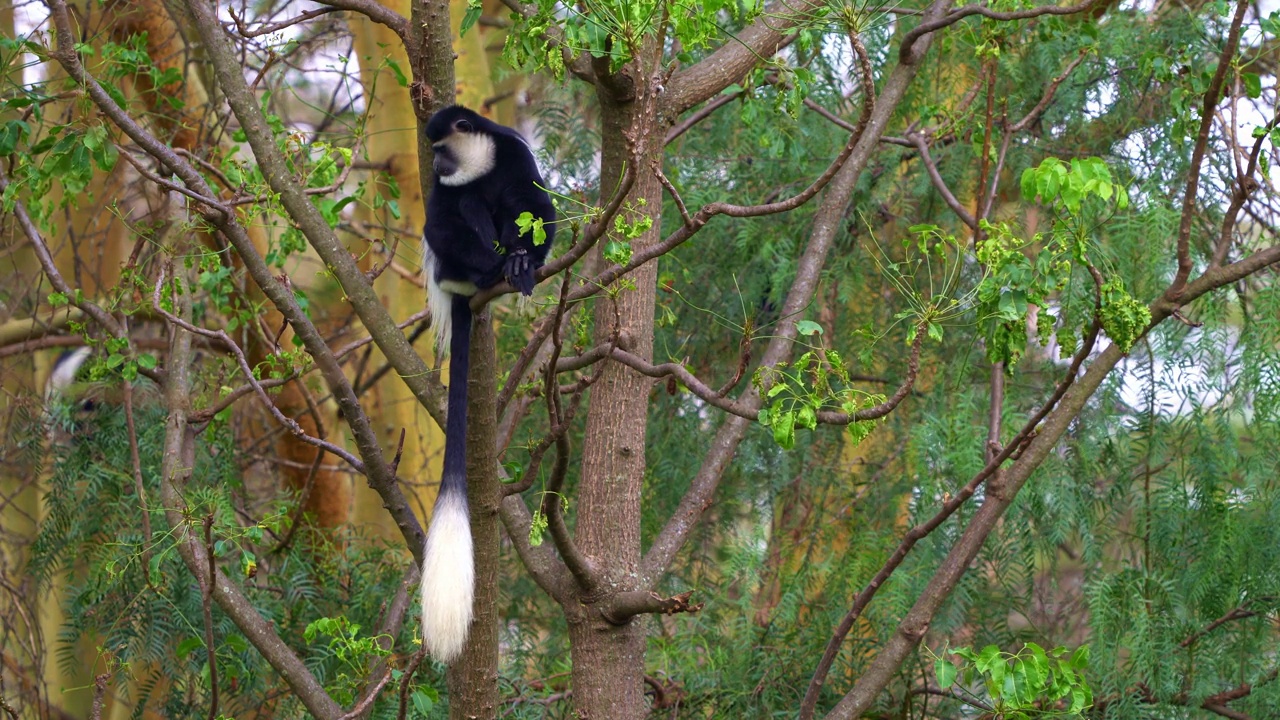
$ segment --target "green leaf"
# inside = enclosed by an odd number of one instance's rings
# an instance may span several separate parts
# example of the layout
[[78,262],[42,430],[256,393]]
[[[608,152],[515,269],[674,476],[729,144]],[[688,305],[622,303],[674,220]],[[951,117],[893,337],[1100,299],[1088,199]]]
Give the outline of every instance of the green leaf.
[[945,659],[939,658],[935,663],[935,673],[940,688],[945,689],[949,688],[957,680],[958,671],[957,667]]
[[1089,663],[1090,653],[1090,649],[1088,645],[1082,645],[1072,654],[1069,662],[1071,667],[1076,670],[1082,670],[1087,669]]
[[1000,651],[998,646],[992,644],[985,646],[974,660],[975,664],[980,672],[990,672],[992,667],[999,663],[1000,659]]
[[236,653],[247,652],[250,646],[246,638],[242,635],[238,633],[231,633],[226,635],[223,641],[229,649]]
[[137,358],[137,362],[138,366],[147,369],[154,369],[157,364],[157,358],[153,355],[149,353],[140,353]]
[[800,335],[807,336],[816,334],[821,336],[823,333],[823,329],[818,323],[807,320],[802,320],[796,323],[796,327],[797,331]]
[[25,137],[29,135],[30,129],[27,123],[20,120],[9,120],[0,130],[0,156],[8,156],[15,152],[17,147]]
[[795,443],[795,412],[787,411],[776,415],[773,420],[772,426],[774,439],[777,444],[784,449],[789,450],[793,448]]
[[177,659],[184,659],[194,650],[204,647],[204,642],[202,638],[198,636],[188,636],[179,642],[174,652]]
[[482,13],[482,3],[478,0],[468,0],[468,6],[461,22],[459,36],[464,36],[469,29],[475,25]]
[[1092,697],[1087,687],[1072,687],[1071,694],[1071,705],[1069,711],[1072,713],[1078,713],[1087,707],[1092,704]]
[[408,87],[409,83],[409,79],[394,58],[387,57],[386,60],[387,65],[392,71],[396,79],[397,84],[401,87]]
[[1248,72],[1241,72],[1240,78],[1244,86],[1247,96],[1252,99],[1257,99],[1261,97],[1262,89],[1261,77],[1257,74]]
[[414,691],[412,695],[412,702],[416,713],[420,716],[425,716],[429,715],[435,703],[431,697],[423,690],[419,689]]
[[965,647],[954,649],[951,654],[964,658],[972,662],[976,662],[978,655],[970,648]]

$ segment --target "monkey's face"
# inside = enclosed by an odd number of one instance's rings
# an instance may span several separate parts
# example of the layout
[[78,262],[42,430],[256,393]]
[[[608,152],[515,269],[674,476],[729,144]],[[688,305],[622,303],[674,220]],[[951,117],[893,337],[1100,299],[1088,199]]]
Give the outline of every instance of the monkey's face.
[[441,184],[451,186],[461,186],[472,182],[486,175],[494,168],[496,150],[494,138],[463,116],[454,120],[432,146],[434,154],[433,169]]

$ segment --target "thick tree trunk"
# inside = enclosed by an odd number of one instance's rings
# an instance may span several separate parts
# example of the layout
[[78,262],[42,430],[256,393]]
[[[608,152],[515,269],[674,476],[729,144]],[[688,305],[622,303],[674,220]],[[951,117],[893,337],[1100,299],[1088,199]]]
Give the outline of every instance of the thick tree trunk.
[[487,310],[475,313],[468,386],[467,438],[468,442],[467,469],[468,491],[476,572],[473,617],[469,638],[462,654],[448,672],[451,720],[483,720],[498,717],[498,638],[501,619],[498,614],[498,592],[497,584],[501,535],[498,507],[502,499],[501,488],[497,475],[496,436],[496,350],[491,313]]
[[[641,492],[646,464],[645,446],[648,397],[653,380],[616,363],[609,363],[593,388],[585,429],[581,484],[578,497],[576,539],[579,549],[605,573],[604,584],[612,593],[643,588],[640,565]],[[642,718],[647,712],[644,695],[645,622],[641,619],[616,625],[609,622],[584,597],[582,607],[569,610],[569,627],[573,667],[573,701],[578,717],[596,720]],[[634,162],[627,138],[643,132],[655,136],[643,146],[656,149],[637,163],[636,181],[628,199],[633,208],[643,199],[645,212],[655,217],[652,229],[632,244],[638,248],[660,240],[661,186],[649,169],[651,160],[660,162],[662,143],[640,101],[617,101],[602,92],[603,127],[602,188],[616,187],[625,167]],[[622,290],[613,301],[602,297],[596,306],[595,323],[596,342],[606,342],[618,325],[627,350],[649,361],[652,357],[657,262],[651,262],[627,276],[634,289]]]

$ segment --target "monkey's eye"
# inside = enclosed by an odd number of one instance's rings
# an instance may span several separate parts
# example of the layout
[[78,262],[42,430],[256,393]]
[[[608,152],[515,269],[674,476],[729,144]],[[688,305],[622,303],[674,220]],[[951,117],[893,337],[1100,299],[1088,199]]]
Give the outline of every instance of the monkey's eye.
[[467,133],[472,132],[474,128],[470,122],[466,120],[460,120],[456,122],[454,127],[458,131]]

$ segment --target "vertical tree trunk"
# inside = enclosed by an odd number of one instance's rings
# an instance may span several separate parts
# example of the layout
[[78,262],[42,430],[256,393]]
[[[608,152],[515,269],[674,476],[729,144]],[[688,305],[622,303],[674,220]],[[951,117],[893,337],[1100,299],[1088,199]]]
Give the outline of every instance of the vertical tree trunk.
[[[401,189],[400,220],[393,218],[386,206],[377,210],[366,204],[356,204],[354,217],[373,229],[387,227],[384,243],[397,248],[394,261],[408,270],[420,269],[420,247],[418,237],[425,219],[425,203],[416,152],[416,118],[409,93],[396,84],[391,70],[382,67],[384,58],[393,60],[406,70],[409,66],[408,56],[395,32],[358,14],[349,15],[349,26],[353,32],[364,95],[370,104],[365,151],[371,164],[384,167]],[[370,417],[375,419],[384,447],[395,448],[402,430],[406,434],[398,474],[409,482],[408,492],[416,512],[425,519],[438,489],[443,434],[396,373],[388,373],[366,396],[371,403]],[[394,318],[404,318],[424,307],[424,294],[420,287],[388,269],[373,284]],[[381,497],[364,483],[356,483],[353,521],[392,542],[401,536],[383,507]],[[382,0],[381,4],[407,17],[409,10],[408,0]],[[369,373],[387,361],[375,348],[364,366]],[[393,259],[387,256],[377,258],[378,263]],[[420,342],[420,350],[426,350],[426,342]]]
[[[29,560],[28,548],[35,537],[41,505],[40,463],[14,440],[40,431],[33,426],[40,413],[40,395],[36,381],[36,354],[23,354],[0,360],[0,385],[4,399],[0,403],[0,500],[0,576],[21,588],[17,593],[8,592],[0,597],[0,646],[5,648],[7,664],[0,668],[0,687],[6,688],[8,701],[18,708],[28,707],[42,715],[51,679],[41,668],[56,671],[56,663],[44,660],[52,655],[48,640],[41,643],[41,628],[28,620],[34,615],[42,615],[40,597],[33,579],[21,570]],[[10,292],[0,322],[49,316],[36,311],[42,303],[34,291],[41,272],[31,249],[10,213],[0,217],[0,284]],[[0,68],[3,78],[0,85],[7,88],[22,81],[22,56],[14,54],[10,63]],[[0,2],[0,35],[16,38],[14,4]],[[18,110],[0,114],[0,123],[18,117]]]
[[[617,363],[609,363],[593,389],[587,416],[577,514],[576,540],[581,551],[607,574],[604,581],[611,591],[634,590],[646,586],[640,572],[641,493],[646,463],[647,400],[653,381]],[[578,717],[594,720],[640,718],[647,714],[643,690],[646,633],[643,619],[615,626],[590,607],[591,598],[584,598],[582,607],[568,609],[573,669],[573,701]],[[602,188],[616,188],[626,166],[636,163],[636,180],[628,200],[634,208],[643,199],[643,211],[656,217],[652,229],[632,243],[637,249],[660,240],[661,187],[649,168],[651,162],[661,162],[662,136],[643,112],[644,103],[637,99],[620,99],[602,90]],[[627,276],[634,289],[620,291],[615,303],[604,297],[597,301],[595,320],[596,343],[606,342],[618,322],[627,350],[649,361],[652,357],[657,262],[651,262]],[[648,132],[648,154],[635,162],[627,138]],[[637,87],[635,98],[643,98],[645,90]]]
[[502,499],[500,482],[497,476],[496,435],[496,349],[491,313],[487,309],[475,314],[473,324],[470,373],[468,381],[467,478],[476,574],[472,624],[468,641],[462,654],[448,672],[451,720],[488,720],[498,716],[498,638],[501,619],[498,614],[498,574],[501,534],[498,506]]

